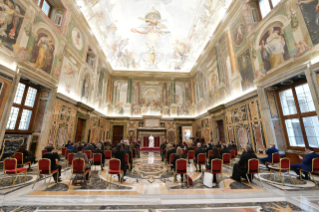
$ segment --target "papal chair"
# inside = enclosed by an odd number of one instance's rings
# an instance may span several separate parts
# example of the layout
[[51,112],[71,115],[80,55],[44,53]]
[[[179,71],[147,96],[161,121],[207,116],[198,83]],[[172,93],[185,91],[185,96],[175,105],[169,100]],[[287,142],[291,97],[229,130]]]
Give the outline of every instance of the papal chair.
[[52,177],[56,172],[57,176],[56,179],[56,183],[58,183],[59,169],[51,170],[51,160],[46,158],[38,160],[38,174],[36,179],[33,185],[32,189],[33,189],[36,183],[40,177],[40,175],[45,175],[44,181],[46,184],[46,176],[48,175],[50,176],[49,181],[46,187],[48,187],[50,183]]

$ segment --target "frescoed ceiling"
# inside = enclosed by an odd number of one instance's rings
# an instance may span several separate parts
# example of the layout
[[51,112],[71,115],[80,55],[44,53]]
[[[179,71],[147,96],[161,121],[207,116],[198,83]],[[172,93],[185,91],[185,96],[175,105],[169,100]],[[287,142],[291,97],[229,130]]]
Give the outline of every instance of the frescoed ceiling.
[[109,62],[114,70],[162,71],[179,72],[189,72],[193,67],[207,42],[210,38],[232,0],[77,0],[76,3],[86,18],[101,47],[105,53]]

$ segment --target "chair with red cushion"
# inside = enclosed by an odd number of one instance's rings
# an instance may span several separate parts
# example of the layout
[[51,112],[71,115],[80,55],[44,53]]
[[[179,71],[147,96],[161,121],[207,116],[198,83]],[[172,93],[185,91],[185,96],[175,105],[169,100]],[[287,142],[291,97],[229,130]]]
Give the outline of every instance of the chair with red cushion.
[[109,166],[108,175],[106,183],[106,187],[108,186],[108,182],[112,180],[111,175],[120,175],[120,182],[118,183],[121,183],[123,179],[124,175],[123,169],[122,171],[121,168],[121,161],[119,159],[113,158],[109,160]]
[[[176,175],[179,174],[183,175],[184,173],[185,177],[185,180],[186,178],[187,172],[187,160],[185,159],[180,158],[182,159],[177,159],[176,161],[175,168],[176,166],[174,173],[174,183],[176,180]],[[186,180],[187,181],[188,186],[189,188],[189,182],[190,181]]]
[[102,163],[103,165],[102,160],[102,154],[100,153],[93,153],[93,157],[92,159],[93,161],[92,166],[95,166],[95,170],[96,170],[96,166],[98,166],[102,167]]
[[[105,160],[110,160],[112,157],[112,151],[110,150],[105,150],[104,152],[105,156]],[[106,164],[106,163],[105,162],[105,164]]]
[[[6,174],[11,175],[12,175],[12,183],[11,187],[13,187],[13,186],[21,173],[25,173],[25,176],[24,183],[26,182],[27,172],[27,168],[17,168],[18,163],[16,158],[8,158],[3,161],[3,174],[4,174],[0,181],[0,184],[4,178]],[[17,176],[14,180],[14,175],[18,175]]]
[[45,150],[42,150],[42,157],[46,152],[47,154],[47,152],[46,148]]
[[69,153],[67,156],[67,165],[65,171],[65,175],[66,173],[66,171],[69,166],[72,166],[72,162],[74,157],[74,153]]
[[238,149],[236,148],[234,148],[235,152],[236,157],[238,154]]
[[62,150],[62,156],[66,156],[65,155],[67,148],[66,147],[62,147],[61,152]]
[[235,159],[236,154],[235,150],[230,150],[231,159]]
[[196,146],[193,147],[194,151],[198,148]]
[[219,154],[220,154],[221,148],[219,148],[217,149]]
[[169,159],[169,163],[167,165],[167,172],[169,172],[173,164],[174,155],[177,153],[171,153],[169,157],[171,157]]
[[197,160],[195,166],[197,172],[198,169],[197,167],[204,165],[205,167],[206,161],[206,153],[201,153],[197,155]]
[[65,153],[65,161],[67,161],[68,154],[70,153],[70,150],[67,149]]
[[280,153],[273,153],[272,156],[272,161],[266,161],[265,164],[268,165],[268,164],[273,165],[281,163],[280,162],[280,157],[281,159]]
[[15,153],[14,154],[14,158],[17,159],[17,165],[22,167],[23,169],[24,167],[24,165],[27,164],[29,165],[29,170],[31,170],[31,161],[25,162],[24,164],[24,160],[23,162],[24,158],[23,153],[17,152]]
[[209,159],[210,155],[212,155],[212,150],[209,150],[208,153],[208,157]]
[[131,170],[131,165],[129,161],[129,156],[130,158],[129,154],[126,153],[125,156],[125,160],[127,167],[128,165],[128,170]]
[[45,175],[44,181],[46,184],[46,176],[49,175],[50,175],[49,181],[46,187],[49,185],[53,174],[57,173],[56,182],[57,183],[58,183],[59,169],[51,170],[51,160],[46,158],[42,159],[41,158],[38,162],[38,172],[37,179],[36,179],[32,188],[33,189],[36,183],[40,177],[40,175]]
[[222,172],[223,163],[221,159],[212,159],[211,162],[211,169],[207,169],[206,171],[212,174],[221,174],[223,180],[224,188],[225,186],[224,178]]
[[272,180],[272,172],[276,172],[278,174],[281,181],[284,186],[284,180],[283,182],[281,173],[288,173],[288,174],[290,177],[293,183],[295,184],[295,183],[291,176],[289,172],[290,172],[290,159],[288,158],[281,158],[279,164],[279,168],[278,166],[274,166],[272,165],[267,167],[270,169],[270,180]]
[[[259,176],[259,161],[258,159],[249,159],[248,162],[248,170],[246,174],[246,176],[251,188],[252,188],[250,181],[252,181],[252,177],[255,173],[256,174],[258,175],[258,178],[262,187],[263,187],[262,183]],[[251,175],[251,179],[249,181],[249,175],[248,177],[249,173]]]
[[231,154],[229,153],[224,153],[222,156],[223,165],[228,165],[231,169]]
[[187,159],[190,160],[194,160],[195,156],[195,151],[193,150],[189,150],[187,153]]
[[312,163],[312,170],[310,171],[308,171],[300,169],[300,180],[302,180],[302,172],[308,172],[310,176],[311,177],[312,177],[314,182],[317,184],[317,183],[312,174],[314,173],[318,175],[319,173],[319,158],[313,158]]
[[92,157],[92,151],[90,150],[85,150],[84,152],[87,156],[90,161]]
[[182,149],[184,156],[186,153],[186,149]]
[[168,155],[168,151],[166,151],[164,162],[166,165],[167,163],[168,160],[169,162]]
[[86,164],[84,159],[82,158],[77,158],[72,160],[72,169],[71,167],[72,172],[69,183],[69,186],[72,180],[73,175],[77,176],[78,175],[83,175],[85,176],[88,172],[89,174],[89,178],[88,178],[90,181],[90,169],[85,170],[85,164]]

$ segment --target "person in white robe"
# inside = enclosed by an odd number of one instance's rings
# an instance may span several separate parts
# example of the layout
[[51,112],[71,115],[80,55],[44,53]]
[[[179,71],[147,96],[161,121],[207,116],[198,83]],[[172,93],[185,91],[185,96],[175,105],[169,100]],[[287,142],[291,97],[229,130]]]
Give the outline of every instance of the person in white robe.
[[148,139],[149,139],[149,147],[154,147],[154,138],[151,134]]

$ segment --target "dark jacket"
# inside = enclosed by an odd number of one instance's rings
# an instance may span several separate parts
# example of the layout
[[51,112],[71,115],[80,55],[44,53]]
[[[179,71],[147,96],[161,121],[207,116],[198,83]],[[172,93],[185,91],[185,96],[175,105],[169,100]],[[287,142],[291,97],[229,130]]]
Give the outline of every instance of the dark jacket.
[[302,158],[302,168],[300,169],[307,171],[311,171],[312,167],[312,161],[314,158],[318,158],[319,156],[319,155],[314,152],[313,152],[311,153],[310,153],[306,155],[305,156],[303,160]]
[[198,154],[203,153],[205,153],[205,149],[204,149],[201,147],[200,147],[196,149],[195,152],[195,160],[197,160],[197,158]]
[[186,155],[187,154],[189,150],[194,150],[194,148],[192,147],[188,147],[186,151]]
[[207,158],[208,156],[208,152],[213,149],[212,148],[211,146],[207,146],[206,151],[205,149],[206,155]]
[[115,150],[114,153],[114,158],[119,159],[121,162],[121,170],[122,170],[126,169],[125,156],[125,152],[121,150]]
[[221,144],[216,144],[215,147],[217,148],[221,148]]
[[223,150],[222,148],[220,152],[221,158],[223,154],[226,153],[230,153],[230,151],[226,148],[223,148]]
[[248,169],[248,161],[249,159],[253,159],[253,158],[257,159],[257,157],[253,151],[249,151],[251,152],[243,152],[238,163],[238,165],[241,169],[246,170]]
[[167,158],[168,156],[167,160],[169,163],[170,156],[172,153],[176,153],[176,149],[174,148],[173,148],[169,150],[168,149]]
[[166,149],[166,143],[162,143],[160,147],[163,151],[164,150]]
[[229,145],[227,148],[229,151],[234,150],[233,146]]
[[205,166],[209,169],[211,169],[211,161],[214,159],[221,159],[221,157],[216,157],[212,155],[211,156],[210,154],[209,159],[207,163],[207,166]]
[[103,150],[98,148],[92,153],[100,153],[102,156],[102,164],[104,164],[105,160],[105,154]]
[[127,153],[129,156],[129,163],[132,164],[132,156],[131,152],[129,148],[127,150],[127,147],[124,151],[126,155]]
[[41,157],[44,158],[50,159],[51,163],[51,171],[52,171],[58,168],[57,165],[56,160],[60,160],[60,158],[58,154],[59,153],[52,152],[48,152],[46,153]]

